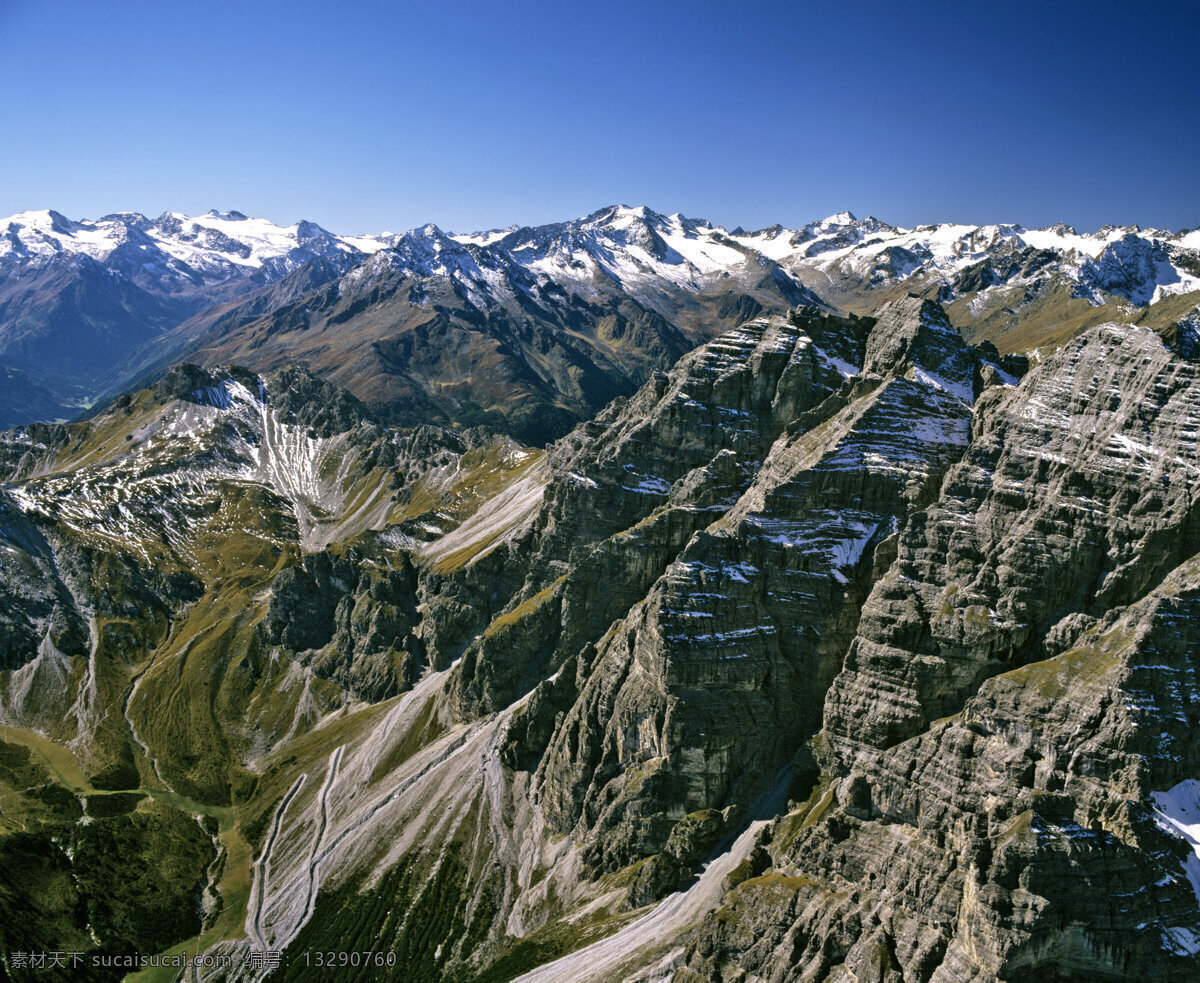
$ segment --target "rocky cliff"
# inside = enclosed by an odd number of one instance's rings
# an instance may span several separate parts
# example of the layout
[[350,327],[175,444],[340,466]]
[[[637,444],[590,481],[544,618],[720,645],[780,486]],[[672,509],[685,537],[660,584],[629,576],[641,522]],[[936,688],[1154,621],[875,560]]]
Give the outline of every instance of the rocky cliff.
[[[8,432],[3,441],[0,701],[6,850],[50,850],[44,892],[0,882],[40,919],[5,930],[9,950],[37,945],[46,931],[102,949],[187,946],[234,959],[203,979],[263,979],[252,950],[283,950],[272,979],[309,979],[302,953],[357,945],[396,954],[379,978],[458,980],[821,980],[1194,979],[1199,971],[1196,730],[1200,377],[1186,315],[1157,330],[1118,323],[1090,328],[1032,366],[966,342],[938,302],[904,295],[864,318],[807,308],[753,318],[690,353],[541,452],[480,431],[393,430],[361,402],[302,370],[183,369],[85,423]],[[148,937],[117,917],[79,914],[101,903],[70,846],[85,814],[141,857],[175,846],[178,863],[154,910],[189,912]]]

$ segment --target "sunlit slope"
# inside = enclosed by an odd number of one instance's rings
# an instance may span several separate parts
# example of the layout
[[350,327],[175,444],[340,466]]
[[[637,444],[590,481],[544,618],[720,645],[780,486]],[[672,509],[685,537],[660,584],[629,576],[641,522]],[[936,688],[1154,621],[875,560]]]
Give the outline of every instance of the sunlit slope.
[[[263,380],[240,370],[212,374],[186,367],[83,424],[31,427],[3,435],[6,484],[0,495],[2,669],[0,681],[6,787],[1,812],[8,850],[50,852],[44,878],[5,887],[5,903],[29,907],[38,916],[14,924],[11,948],[58,940],[83,951],[154,951],[199,933],[206,942],[242,934],[252,855],[243,826],[269,805],[256,791],[267,755],[309,733],[314,725],[363,706],[322,656],[340,648],[331,638],[303,654],[271,642],[272,629],[290,618],[288,592],[278,578],[308,556],[337,566],[332,579],[361,603],[344,619],[359,663],[373,660],[371,679],[357,681],[375,698],[407,687],[425,669],[427,654],[388,597],[404,557],[454,530],[506,481],[526,480],[536,492],[540,454],[483,434],[458,435],[430,428],[402,433],[377,426],[348,395],[293,369]],[[159,871],[158,879],[123,874],[125,860]],[[128,890],[100,900],[109,877],[126,878]],[[72,864],[72,854],[97,867],[87,875]],[[311,615],[312,595],[304,594],[297,607]],[[110,905],[109,922],[95,914],[95,905]],[[488,542],[493,547],[503,539],[492,522]],[[155,912],[145,927],[134,911]],[[115,851],[98,865],[95,850]],[[174,868],[159,851],[180,855]]]

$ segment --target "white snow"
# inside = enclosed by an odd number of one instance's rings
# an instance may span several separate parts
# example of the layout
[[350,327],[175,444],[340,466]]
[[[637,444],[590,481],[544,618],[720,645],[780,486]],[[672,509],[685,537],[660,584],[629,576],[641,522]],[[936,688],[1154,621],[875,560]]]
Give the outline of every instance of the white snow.
[[[61,252],[83,254],[98,260],[105,257],[127,239],[126,229],[115,223],[96,225],[85,222],[56,222],[49,210],[21,212],[0,221],[0,230],[15,228],[22,244],[31,255],[50,257]],[[14,246],[0,238],[0,256],[13,252]]]
[[373,254],[394,244],[398,237],[394,233],[384,232],[377,235],[357,235],[351,236],[339,235],[338,239],[343,243],[365,254]]
[[692,231],[685,229],[681,219],[677,216],[671,218],[671,225],[659,232],[663,239],[688,263],[706,275],[745,263],[746,255],[739,250],[725,244],[713,242],[710,234],[706,235],[702,230]]
[[714,575],[718,578],[724,578],[737,582],[746,583],[758,573],[758,569],[753,565],[747,562],[736,563],[722,562],[716,567],[705,564],[699,561],[677,561],[672,566],[686,572],[689,577],[701,582],[706,578]]
[[1200,781],[1188,779],[1166,791],[1151,793],[1151,800],[1157,823],[1161,828],[1186,841],[1192,851],[1183,864],[1184,870],[1200,905]]
[[[300,246],[299,223],[282,228],[266,219],[211,213],[194,218],[173,211],[163,217],[174,221],[162,225],[156,220],[148,223],[133,213],[118,214],[98,221],[57,219],[50,210],[25,211],[0,220],[0,230],[13,232],[20,245],[0,237],[0,257],[17,254],[48,258],[59,254],[82,255],[104,262],[117,248],[132,241],[145,251],[146,265],[157,269],[163,260],[176,260],[202,271],[260,268],[268,260],[283,257]],[[370,255],[394,243],[395,236],[386,235],[335,237],[343,250]]]
[[463,244],[472,244],[483,247],[489,246],[493,243],[518,230],[519,226],[511,226],[506,228],[468,234],[450,234],[449,237]]
[[624,490],[645,494],[664,495],[670,493],[671,483],[658,476],[641,474],[634,470],[631,464],[625,466],[626,477],[629,483],[622,486]]
[[[927,274],[945,282],[1007,244],[1055,251],[1059,257],[1054,269],[1077,282],[1083,266],[1098,261],[1107,248],[1130,234],[1186,250],[1200,250],[1200,230],[1177,236],[1129,227],[1111,227],[1083,235],[1062,227],[1028,230],[1016,225],[976,226],[944,222],[905,230],[841,212],[796,230],[779,227],[734,235],[705,221],[660,215],[647,208],[622,206],[567,224],[564,232],[550,226],[505,255],[542,283],[552,281],[582,298],[595,297],[605,280],[615,280],[639,302],[669,318],[678,313],[664,286],[699,291],[728,276],[762,278],[763,268],[773,262],[798,279],[848,274],[877,280]],[[281,227],[265,219],[215,213],[194,217],[169,212],[166,223],[131,214],[106,217],[103,221],[72,221],[45,210],[23,212],[0,221],[0,255],[41,262],[60,253],[86,255],[101,262],[136,235],[148,268],[184,275],[181,263],[206,275],[231,275],[288,255],[299,246],[299,224]],[[395,248],[399,253],[389,259],[429,275],[448,275],[460,281],[477,306],[486,306],[489,294],[512,294],[508,276],[485,262],[482,268],[464,246],[487,250],[517,227],[451,236],[428,226],[405,234],[334,236],[336,246],[351,258]],[[1200,279],[1163,260],[1132,291],[1134,302],[1143,303],[1200,288]],[[1024,283],[1019,274],[1005,286]]]
[[861,367],[855,366],[833,355],[818,347],[814,348],[818,355],[824,360],[834,367],[843,377],[848,379],[857,376],[861,371]]
[[974,403],[974,395],[973,386],[968,382],[949,380],[935,373],[923,369],[915,365],[913,371],[916,380],[940,390],[948,393],[961,402],[969,406]]
[[821,226],[846,226],[855,222],[856,218],[851,212],[847,210],[842,211],[828,216],[820,222]]
[[566,477],[574,483],[585,486],[593,489],[598,487],[597,482],[593,479],[577,472],[569,472]]
[[1113,242],[1118,240],[1131,231],[1128,227],[1114,227],[1092,234],[1079,234],[1053,227],[1034,230],[1021,230],[1018,237],[1028,245],[1038,249],[1055,251],[1064,253],[1073,251],[1085,256],[1096,258]]
[[791,242],[791,238],[796,234],[790,230],[780,229],[763,234],[732,237],[737,241],[774,261],[779,261],[796,255],[798,247]]
[[880,523],[860,529],[861,534],[835,544],[831,558],[834,565],[843,570],[855,567],[861,558],[866,546],[879,528]]
[[1200,937],[1190,929],[1180,926],[1174,926],[1163,929],[1172,950],[1188,955],[1195,955],[1200,954]]
[[970,420],[965,417],[950,417],[929,415],[919,417],[912,422],[911,434],[914,439],[922,443],[940,445],[965,446],[969,441]]

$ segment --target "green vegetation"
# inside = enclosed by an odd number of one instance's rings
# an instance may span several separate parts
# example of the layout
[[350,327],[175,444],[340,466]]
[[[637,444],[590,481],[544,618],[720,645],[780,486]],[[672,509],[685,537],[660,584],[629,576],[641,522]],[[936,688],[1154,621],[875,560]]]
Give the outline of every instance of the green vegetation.
[[[387,871],[375,887],[361,892],[353,885],[322,893],[313,916],[287,950],[287,963],[268,978],[273,983],[290,981],[449,980],[445,972],[457,948],[470,938],[468,927],[479,930],[468,909],[470,897],[463,888],[470,883],[469,870],[459,858],[459,848],[452,844],[431,872],[420,857],[409,856]],[[329,967],[313,965],[313,954],[352,951],[395,954],[393,967]]]
[[461,971],[453,976],[454,983],[507,983],[539,966],[569,954],[604,938],[618,930],[629,921],[639,916],[642,912],[630,912],[619,915],[607,915],[576,922],[561,920],[553,922],[526,938],[509,941],[498,956],[478,971]]
[[74,879],[87,912],[88,926],[110,948],[154,952],[199,929],[194,900],[199,893],[212,853],[211,841],[194,820],[163,804],[150,801],[134,812],[75,827],[72,838]]
[[[199,930],[198,897],[212,853],[211,840],[192,817],[147,797],[112,795],[118,809],[107,806],[85,823],[78,821],[78,803],[73,798],[53,815],[43,815],[35,828],[0,836],[0,907],[6,914],[0,926],[0,948],[4,951],[69,951],[116,954],[157,951]],[[118,978],[110,973],[96,979]]]
[[777,888],[787,891],[794,892],[809,887],[820,887],[819,882],[806,876],[789,876],[773,871],[759,876],[750,878],[743,882],[741,886],[742,890],[746,891]]
[[518,624],[547,604],[557,595],[566,580],[565,574],[550,585],[510,610],[503,613],[493,620],[484,633],[484,638],[490,638],[500,634]]
[[803,831],[819,822],[836,802],[835,784],[830,776],[822,776],[814,787],[807,801],[777,821],[773,843],[775,850],[781,854],[785,854],[791,850],[796,840]]
[[1082,689],[1091,684],[1100,682],[1107,674],[1119,668],[1120,662],[1118,655],[1111,650],[1090,645],[1085,645],[1064,653],[1054,658],[1027,665],[996,677],[997,681],[1006,680],[1035,691],[1048,700],[1057,700],[1073,689]]
[[[184,942],[170,946],[161,953],[165,956],[188,955],[194,956],[206,951],[221,941],[244,938],[244,926],[251,882],[252,857],[249,845],[238,830],[230,829],[220,834],[219,841],[224,852],[221,878],[217,885],[222,905],[216,917],[204,931]],[[126,976],[125,983],[173,983],[177,978],[177,970],[169,967],[153,967]]]
[[90,791],[91,787],[76,757],[65,747],[33,731],[0,724],[0,747],[4,748],[5,760],[14,763],[22,758],[13,748],[18,745],[26,749],[30,756],[24,761],[37,761],[47,774],[66,788],[80,794]]
[[[7,951],[72,951],[113,954],[204,949],[222,938],[240,937],[250,882],[250,850],[234,825],[234,810],[193,800],[163,788],[140,788],[133,791],[109,791],[92,785],[72,752],[32,731],[3,727],[0,743],[0,905],[8,919],[0,929],[0,945]],[[225,853],[220,884],[222,907],[214,924],[189,946],[177,943],[202,931],[197,898],[213,854],[212,836],[196,821],[197,816],[208,817]],[[138,976],[145,981],[173,979],[172,970],[154,969]],[[124,974],[106,970],[93,978],[118,979]]]

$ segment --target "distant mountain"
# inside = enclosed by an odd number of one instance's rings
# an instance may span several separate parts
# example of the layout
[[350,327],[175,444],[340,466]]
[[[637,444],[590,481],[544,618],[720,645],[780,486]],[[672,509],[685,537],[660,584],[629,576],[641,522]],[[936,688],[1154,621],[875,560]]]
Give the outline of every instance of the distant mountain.
[[24,419],[53,420],[77,413],[78,407],[60,402],[61,398],[19,370],[0,365],[0,419]]
[[[203,309],[278,281],[307,265],[318,264],[332,278],[390,242],[384,238],[335,236],[309,221],[284,228],[234,212],[211,212],[196,219],[169,212],[153,220],[136,213],[118,213],[93,221],[73,221],[54,211],[26,212],[0,220],[0,364],[25,373],[64,406],[92,400],[103,390],[102,380],[134,351]],[[5,424],[29,419],[18,414],[0,419]]]
[[72,221],[52,210],[23,212],[0,221],[0,269],[8,274],[22,267],[36,267],[57,259],[86,256],[146,288],[186,291],[202,284],[223,283],[246,275],[263,282],[277,279],[318,256],[336,264],[357,260],[391,243],[393,236],[337,236],[306,220],[285,228],[232,211],[223,213],[213,210],[195,219],[172,211],[153,219],[134,212],[110,214],[94,221]]
[[266,371],[296,360],[352,390],[377,412],[398,423],[487,424],[535,444],[559,436],[617,396],[631,394],[655,369],[665,368],[697,344],[760,313],[822,302],[777,263],[756,253],[714,243],[701,244],[686,258],[672,245],[666,220],[649,211],[610,209],[578,222],[495,235],[452,237],[431,225],[409,233],[333,282],[250,321],[236,308],[197,337],[189,356],[210,365],[238,362]]
[[[797,229],[726,230],[703,220],[613,205],[574,221],[455,235],[430,225],[399,235],[340,237],[306,221],[284,228],[231,211],[190,218],[171,212],[152,220],[135,213],[112,214],[94,222],[74,222],[54,212],[27,212],[0,222],[0,363],[21,371],[67,410],[120,392],[185,357],[210,365],[238,362],[265,372],[296,361],[346,386],[382,417],[397,423],[487,424],[536,444],[559,435],[697,345],[755,316],[781,313],[798,305],[862,314],[909,293],[940,301],[969,342],[991,341],[1003,353],[1051,349],[1096,323],[1153,319],[1155,308],[1186,309],[1200,300],[1200,232],[1177,233],[1118,226],[1083,235],[1064,225],[1031,231],[1016,225],[929,225],[907,230],[843,212]],[[0,408],[0,424],[22,423],[31,413]]]
[[328,286],[254,319],[235,305],[215,324],[206,315],[184,327],[196,337],[190,356],[213,366],[235,360],[266,371],[297,359],[346,386],[394,422],[486,423],[538,444],[632,388],[691,347],[756,315],[783,312],[799,303],[861,312],[912,291],[947,302],[952,319],[975,342],[992,341],[1003,351],[1026,350],[1113,318],[1139,319],[1144,305],[1200,288],[1199,237],[1111,228],[1087,237],[1063,226],[1032,232],[1017,227],[930,226],[908,231],[844,212],[798,230],[725,231],[710,222],[615,205],[576,221],[463,235],[446,234],[432,224],[411,232]]
[[455,238],[509,251],[524,264],[562,283],[585,281],[593,264],[631,287],[640,283],[652,296],[654,281],[692,282],[737,268],[749,257],[773,260],[827,300],[849,308],[872,308],[876,292],[902,282],[910,287],[936,281],[948,299],[1003,286],[1032,285],[1049,276],[1070,287],[1076,296],[1098,304],[1115,295],[1144,306],[1170,295],[1200,290],[1200,230],[1184,233],[1110,226],[1092,234],[1080,234],[1066,224],[1032,231],[1017,225],[974,226],[945,223],[902,230],[871,217],[861,220],[845,211],[793,231],[778,225],[751,233],[739,228],[729,232],[704,220],[662,215],[643,207],[614,206],[577,221],[531,229],[502,230]]

